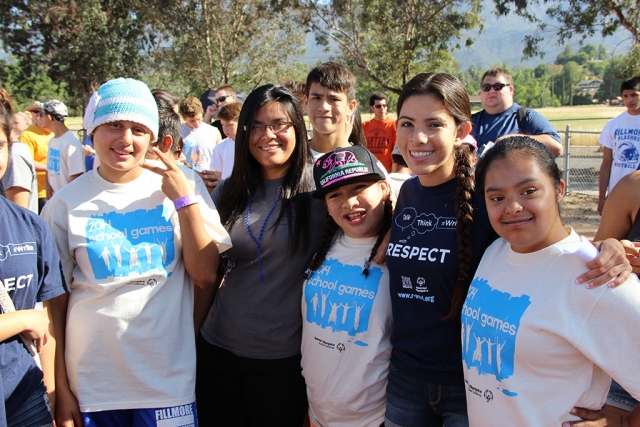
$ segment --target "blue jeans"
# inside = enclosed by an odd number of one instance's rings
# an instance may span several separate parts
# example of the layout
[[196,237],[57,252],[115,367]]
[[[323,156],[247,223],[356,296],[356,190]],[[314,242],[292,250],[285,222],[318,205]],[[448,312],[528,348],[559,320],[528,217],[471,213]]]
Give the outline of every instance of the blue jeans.
[[37,388],[24,402],[16,413],[11,414],[7,414],[7,426],[10,427],[14,426],[19,427],[31,427],[52,426],[52,418],[49,401],[45,386],[42,382]]
[[607,404],[630,412],[633,411],[639,402],[635,399],[619,384],[613,379],[607,398]]
[[463,384],[455,385],[429,383],[407,374],[401,373],[391,366],[388,378],[386,411],[385,418],[385,427],[468,427],[465,389]]

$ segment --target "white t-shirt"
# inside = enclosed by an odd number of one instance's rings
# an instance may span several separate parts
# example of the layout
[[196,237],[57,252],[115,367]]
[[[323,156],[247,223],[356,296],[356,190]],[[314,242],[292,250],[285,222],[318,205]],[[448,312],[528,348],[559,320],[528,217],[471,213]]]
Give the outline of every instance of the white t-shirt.
[[305,378],[309,403],[309,414],[313,423],[319,426],[380,426],[384,421],[386,398],[386,388],[391,352],[390,338],[392,322],[388,269],[372,262],[368,278],[362,274],[364,262],[368,259],[377,238],[354,239],[341,233],[332,246],[323,263],[304,284],[302,303],[303,328],[302,347],[302,373]]
[[0,179],[5,190],[7,190],[13,187],[18,187],[29,191],[28,202],[28,209],[37,214],[38,212],[38,198],[37,177],[31,154],[29,149],[25,144],[15,141],[11,144],[11,155],[4,176]]
[[59,138],[54,137],[49,141],[49,145],[47,157],[47,173],[48,181],[55,193],[70,182],[70,176],[85,173],[84,151],[81,142],[71,131],[67,131]]
[[192,167],[196,171],[208,170],[211,163],[211,159],[213,151],[217,143],[221,138],[219,130],[213,126],[203,123],[196,129],[192,129],[183,123],[181,131],[184,144],[183,153],[186,159],[186,163]]
[[[46,205],[42,215],[52,228],[60,254],[65,279],[71,290],[68,307],[66,337],[66,361],[70,384],[83,412],[122,409],[155,408],[193,403],[195,387],[195,344],[193,328],[193,287],[184,283],[189,283],[183,263],[180,224],[173,203],[161,190],[161,176],[145,170],[135,181],[124,184],[114,184],[103,179],[96,170],[92,170],[57,192]],[[204,184],[191,176],[207,233],[217,242],[220,252],[230,247],[230,240]]]
[[218,143],[214,149],[211,160],[210,168],[215,170],[221,172],[221,179],[226,179],[230,176],[233,169],[235,152],[235,141],[229,138],[226,138],[219,143]]
[[612,150],[613,157],[608,188],[609,193],[622,178],[628,174],[637,170],[640,165],[640,116],[632,116],[626,111],[612,119],[607,123],[598,140],[602,145]]
[[[562,422],[579,420],[569,412],[575,406],[598,410],[605,403],[612,376],[636,398],[640,396],[640,340],[636,339],[640,322],[640,283],[635,275],[624,284],[614,289],[603,286],[590,290],[575,284],[575,278],[587,270],[583,261],[573,255],[564,254],[554,245],[533,253],[523,254],[514,252],[506,241],[498,239],[485,252],[469,290],[461,315],[463,358],[469,422],[472,427],[484,426],[493,427],[521,425],[536,426],[560,426]],[[579,243],[579,236],[572,230],[571,235],[557,244]]]

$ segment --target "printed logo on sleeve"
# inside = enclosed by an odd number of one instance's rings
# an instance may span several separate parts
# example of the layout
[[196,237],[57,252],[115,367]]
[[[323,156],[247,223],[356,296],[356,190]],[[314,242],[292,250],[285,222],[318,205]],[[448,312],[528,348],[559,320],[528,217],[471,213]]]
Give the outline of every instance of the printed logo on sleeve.
[[134,274],[138,275],[152,273],[163,275],[167,273],[166,267],[174,261],[175,256],[174,233],[173,223],[164,214],[164,206],[160,205],[154,209],[148,210],[140,210],[124,213],[111,212],[103,215],[92,216],[87,223],[86,234],[88,256],[96,279],[104,279],[110,277],[124,277]]

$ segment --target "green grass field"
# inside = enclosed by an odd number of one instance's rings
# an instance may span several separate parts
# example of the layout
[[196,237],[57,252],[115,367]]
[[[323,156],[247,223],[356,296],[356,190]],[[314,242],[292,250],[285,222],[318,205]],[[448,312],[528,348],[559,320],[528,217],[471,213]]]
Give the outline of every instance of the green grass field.
[[572,130],[595,131],[600,132],[608,121],[612,118],[625,111],[625,106],[613,106],[592,105],[588,106],[562,107],[554,107],[535,109],[543,115],[553,124],[556,129],[564,130],[568,124]]
[[[552,107],[536,109],[536,111],[545,116],[554,126],[557,130],[564,130],[568,124],[572,130],[593,131],[601,132],[608,120],[625,111],[625,106],[585,105],[587,106],[563,107]],[[361,106],[361,113],[363,121],[368,120],[373,116],[371,113],[363,111],[364,107]],[[396,118],[395,114],[390,113],[390,116]]]

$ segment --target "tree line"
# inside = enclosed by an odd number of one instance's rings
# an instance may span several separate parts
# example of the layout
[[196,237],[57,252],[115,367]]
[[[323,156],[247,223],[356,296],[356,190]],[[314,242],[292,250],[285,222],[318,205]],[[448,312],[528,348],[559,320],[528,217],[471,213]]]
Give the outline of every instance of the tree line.
[[[336,59],[347,64],[357,73],[361,83],[359,95],[379,89],[396,95],[409,78],[420,72],[458,70],[452,51],[473,44],[473,39],[464,37],[465,31],[481,28],[482,0],[301,0],[81,0],[5,0],[0,5],[0,41],[9,58],[0,61],[0,84],[8,89],[22,107],[34,99],[56,97],[64,100],[76,114],[81,114],[83,105],[103,81],[120,76],[141,78],[152,87],[162,87],[180,95],[201,93],[208,88],[226,84],[248,91],[268,81],[304,80],[308,66],[300,62],[307,34],[312,34],[319,46],[339,52]],[[588,44],[574,54],[570,49],[561,54],[553,65],[513,71],[517,87],[516,100],[530,106],[572,105],[576,102],[574,89],[577,79],[588,73],[606,81],[603,86],[615,89],[605,95],[609,99],[616,90],[613,80],[637,73],[640,68],[633,59],[638,50],[636,13],[634,7],[606,7],[610,1],[558,1],[544,1],[551,6],[546,13],[561,24],[558,29],[549,29],[546,19],[533,16],[526,0],[494,0],[495,12],[502,15],[513,11],[538,24],[540,33],[551,32],[562,43],[572,34],[586,36],[600,30],[604,37],[619,27],[625,28],[633,39],[631,52],[622,58],[597,58],[609,54]],[[472,93],[479,89],[481,70],[471,67],[464,72],[456,72]],[[526,39],[525,55],[541,54],[536,46],[542,36],[535,34]],[[585,16],[570,16],[564,7],[580,7]]]

